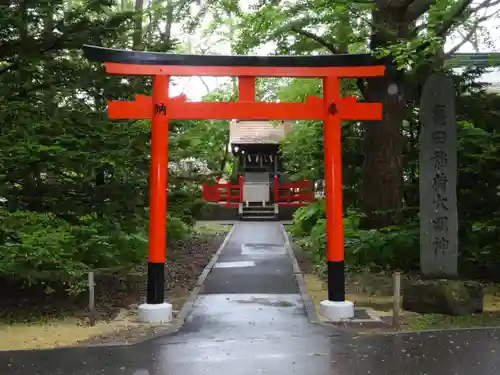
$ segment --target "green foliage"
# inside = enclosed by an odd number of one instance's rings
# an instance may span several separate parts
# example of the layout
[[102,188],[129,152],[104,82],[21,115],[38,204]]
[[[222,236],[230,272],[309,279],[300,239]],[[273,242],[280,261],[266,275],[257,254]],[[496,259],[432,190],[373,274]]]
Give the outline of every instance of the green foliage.
[[[139,232],[128,234],[111,224],[90,216],[80,218],[78,225],[73,225],[49,213],[18,212],[12,213],[0,209],[0,250],[2,254],[0,265],[0,276],[32,285],[39,284],[63,284],[69,293],[78,293],[87,288],[86,273],[90,270],[118,270],[144,263],[147,246],[147,233],[145,227]],[[190,229],[180,218],[168,214],[167,221],[168,243],[185,238]]]
[[[428,2],[423,6],[417,1],[396,2],[382,1],[335,2],[320,0],[258,2],[247,10],[234,7],[235,1],[215,2],[224,10],[226,19],[238,24],[232,40],[238,53],[254,53],[258,47],[272,48],[275,54],[309,55],[363,53],[388,57],[393,63],[386,71],[385,79],[359,79],[350,83],[350,94],[375,102],[385,101],[383,119],[377,123],[348,123],[343,125],[343,147],[345,196],[348,208],[360,208],[366,215],[364,226],[374,228],[405,221],[403,217],[410,209],[414,215],[418,202],[415,198],[415,182],[418,177],[418,166],[414,155],[418,146],[419,126],[417,118],[419,96],[424,80],[433,72],[442,69],[446,56],[443,52],[445,39],[451,35],[461,35],[465,40],[457,42],[454,52],[466,42],[472,42],[476,47],[479,41],[490,41],[482,24],[496,14],[492,2],[484,1],[478,6],[468,1],[447,0]],[[294,177],[307,177],[316,181],[322,174],[321,145],[319,139],[320,126],[312,122],[303,122],[296,126],[297,132],[285,142],[285,158]],[[299,90],[309,91],[308,85],[299,85],[297,79],[291,90],[299,97]],[[399,98],[386,94],[390,84],[397,84]]]
[[294,218],[293,223],[290,230],[292,235],[299,237],[306,236],[310,235],[313,229],[317,223],[320,219],[325,218],[325,199],[318,199],[317,201],[307,206],[301,207],[294,213]]
[[192,229],[180,218],[171,214],[167,214],[167,239],[168,243],[179,240],[184,239],[189,233]]
[[168,195],[168,210],[169,214],[174,216],[182,221],[185,225],[192,225],[194,219],[199,213],[203,205],[203,204],[198,197],[199,196],[198,191],[190,191],[189,187],[192,187],[188,185],[188,187],[183,189],[179,189],[171,192]]
[[357,271],[368,267],[374,270],[382,270],[399,269],[407,271],[414,271],[418,270],[419,264],[419,229],[418,224],[410,225],[386,227],[378,230],[363,230],[359,228],[359,217],[347,217],[344,236],[345,244],[345,257],[348,268]]
[[0,250],[2,254],[2,260],[0,264],[0,276],[30,284],[63,284],[70,293],[77,293],[86,288],[86,280],[85,273],[92,269],[109,268],[137,264],[144,261],[144,251],[147,245],[143,232],[128,235],[112,225],[99,221],[92,217],[82,217],[78,225],[71,224],[50,213],[19,212],[11,213],[0,209]]
[[[366,50],[366,39],[368,31],[363,21],[367,21],[373,5],[366,3],[351,2],[333,3],[323,0],[310,0],[298,2],[275,1],[271,2],[261,2],[254,6],[247,12],[241,15],[238,31],[236,48],[239,53],[251,51],[265,43],[273,43],[278,53],[283,54],[309,54],[313,52],[328,53],[334,53],[333,48],[344,53],[350,50],[357,53],[361,50]],[[304,38],[302,32],[311,29],[324,31],[320,38],[323,42],[318,43],[311,38]],[[354,20],[362,20],[355,24]]]
[[374,55],[377,57],[381,57],[392,56],[396,69],[404,71],[411,70],[419,67],[418,64],[424,64],[434,57],[443,46],[445,41],[440,37],[430,36],[426,35],[412,40],[402,40],[383,47],[379,47],[374,50]]
[[[106,99],[130,99],[136,94],[150,94],[151,88],[150,79],[137,78],[124,80],[105,74],[102,65],[90,63],[81,57],[82,44],[91,44],[117,48],[144,48],[166,52],[172,49],[176,43],[169,34],[172,23],[188,16],[191,1],[155,2],[143,12],[135,12],[131,1],[118,2],[109,0],[66,2],[58,0],[40,2],[7,2],[0,13],[0,33],[2,41],[0,52],[0,195],[0,279],[5,278],[28,284],[59,283],[73,293],[80,291],[86,280],[85,272],[89,269],[110,269],[131,267],[146,261],[147,241],[150,121],[112,121],[107,118]],[[206,178],[205,173],[219,169],[227,140],[227,124],[213,121],[170,121],[169,126],[169,149],[167,238],[169,243],[186,237],[190,232],[193,219],[202,208],[200,185]]]
[[[384,270],[395,268],[406,270],[417,270],[419,263],[419,228],[416,224],[399,227],[387,227],[380,230],[361,230],[359,226],[361,215],[350,211],[344,221],[344,234],[345,256],[347,267],[351,270],[360,270],[368,267],[374,270]],[[319,201],[296,211],[291,229],[291,234],[299,238],[298,244],[310,253],[313,261],[319,266],[320,271],[325,271],[324,265],[326,250],[326,221],[324,200]]]

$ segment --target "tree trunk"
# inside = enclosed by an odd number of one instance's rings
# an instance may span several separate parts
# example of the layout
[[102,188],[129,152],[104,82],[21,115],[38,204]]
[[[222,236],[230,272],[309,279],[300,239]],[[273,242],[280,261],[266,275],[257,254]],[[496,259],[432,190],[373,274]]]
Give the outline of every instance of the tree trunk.
[[158,26],[160,22],[161,14],[160,6],[163,0],[151,0],[148,6],[149,22],[146,33],[148,37],[147,40],[147,45],[150,49],[155,40],[155,33],[158,29]]
[[[364,139],[364,146],[365,158],[363,166],[363,181],[362,188],[363,210],[366,217],[363,223],[363,227],[379,228],[396,223],[402,206],[403,190],[402,177],[403,167],[402,163],[403,139],[401,130],[406,108],[406,101],[403,78],[388,69],[386,76],[370,79],[365,92],[366,101],[383,102],[383,119],[379,121],[373,121],[365,124]],[[371,38],[371,50],[386,46],[400,38],[406,38],[408,31],[408,26],[399,8],[391,8],[389,3],[385,7],[374,10],[372,19],[374,26]]]
[[142,14],[143,10],[144,0],[135,0],[135,6],[136,18],[134,23],[133,40],[133,50],[141,50],[143,43],[143,18]]
[[223,157],[220,164],[219,173],[218,175],[221,179],[224,173],[224,169],[226,165],[228,157],[229,151],[229,147],[226,147]]
[[363,225],[370,228],[378,228],[395,223],[402,204],[402,162],[403,140],[401,129],[405,111],[405,101],[398,95],[388,95],[388,88],[392,81],[388,76],[371,80],[368,85],[368,100],[384,103],[383,117],[382,121],[373,121],[365,125],[364,138],[364,144],[365,158],[363,168],[363,183],[362,187],[363,209],[366,216]]
[[166,10],[166,16],[164,32],[164,41],[166,45],[170,48],[172,36],[171,37],[173,24],[174,22],[174,0],[169,0],[167,1]]

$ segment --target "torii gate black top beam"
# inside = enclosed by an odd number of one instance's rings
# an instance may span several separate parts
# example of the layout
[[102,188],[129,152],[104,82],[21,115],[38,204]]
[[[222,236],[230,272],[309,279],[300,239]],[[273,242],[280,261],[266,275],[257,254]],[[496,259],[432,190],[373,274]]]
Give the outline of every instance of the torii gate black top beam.
[[349,54],[327,55],[301,56],[275,55],[275,56],[219,55],[206,55],[178,54],[155,52],[135,51],[120,49],[105,48],[96,46],[84,45],[83,49],[84,55],[90,61],[124,64],[153,65],[203,66],[234,67],[333,67],[386,65],[391,61],[387,58],[376,58],[369,54]]

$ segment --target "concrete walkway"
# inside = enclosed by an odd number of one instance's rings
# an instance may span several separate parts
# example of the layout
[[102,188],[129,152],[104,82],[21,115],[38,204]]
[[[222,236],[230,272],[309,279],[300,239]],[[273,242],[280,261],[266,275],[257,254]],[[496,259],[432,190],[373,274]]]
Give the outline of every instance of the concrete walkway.
[[500,343],[497,330],[484,330],[355,337],[346,331],[315,325],[308,322],[302,301],[293,274],[292,263],[287,254],[279,223],[258,223],[246,222],[237,224],[197,299],[184,327],[178,334],[149,341],[135,346],[82,348],[24,352],[0,352],[0,375],[92,375],[96,374],[115,375],[254,375],[258,374],[287,375],[295,374],[328,375],[478,375],[496,375],[500,373]]
[[[237,224],[231,236],[208,278],[182,331],[175,337],[157,340],[155,344],[170,348],[163,355],[163,363],[171,373],[190,375],[201,374],[238,374],[245,375],[265,373],[272,374],[303,374],[320,361],[330,349],[332,339],[325,328],[308,322],[294,274],[291,260],[288,255],[280,224],[271,222],[246,222]],[[347,333],[331,331],[339,344],[336,350],[343,351],[341,336],[350,337]]]

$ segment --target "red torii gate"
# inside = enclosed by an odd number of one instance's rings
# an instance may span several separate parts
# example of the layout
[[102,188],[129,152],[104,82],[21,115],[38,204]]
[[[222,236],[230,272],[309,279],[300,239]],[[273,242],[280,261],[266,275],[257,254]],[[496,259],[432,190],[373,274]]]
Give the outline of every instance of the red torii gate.
[[[141,317],[149,322],[159,322],[171,319],[171,306],[164,302],[166,247],[167,174],[168,162],[168,119],[289,120],[319,120],[324,122],[324,161],[326,192],[328,288],[328,301],[322,301],[322,313],[333,320],[352,317],[354,311],[352,303],[345,301],[344,251],[341,162],[341,120],[379,120],[382,116],[382,105],[378,103],[358,103],[355,97],[340,97],[339,78],[371,77],[384,76],[385,66],[382,62],[367,54],[315,56],[211,56],[129,51],[90,46],[83,46],[84,54],[87,59],[104,63],[107,73],[119,75],[150,75],[153,80],[152,96],[137,95],[134,101],[108,101],[108,117],[115,119],[152,119],[150,190],[150,207],[148,259],[147,303],[141,306],[148,312]],[[169,80],[170,76],[238,76],[238,102],[187,102],[185,96],[169,97]],[[323,79],[323,98],[309,96],[304,103],[274,103],[256,102],[255,97],[256,77],[314,77]]]

